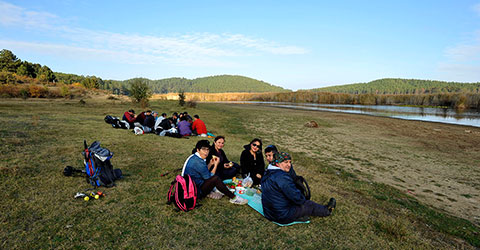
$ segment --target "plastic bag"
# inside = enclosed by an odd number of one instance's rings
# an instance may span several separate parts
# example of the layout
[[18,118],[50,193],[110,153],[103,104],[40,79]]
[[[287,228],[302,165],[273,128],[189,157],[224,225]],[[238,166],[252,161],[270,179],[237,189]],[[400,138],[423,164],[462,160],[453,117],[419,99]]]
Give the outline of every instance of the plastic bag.
[[248,174],[246,178],[245,177],[242,183],[244,187],[251,187],[253,184],[253,180],[250,176],[250,174]]

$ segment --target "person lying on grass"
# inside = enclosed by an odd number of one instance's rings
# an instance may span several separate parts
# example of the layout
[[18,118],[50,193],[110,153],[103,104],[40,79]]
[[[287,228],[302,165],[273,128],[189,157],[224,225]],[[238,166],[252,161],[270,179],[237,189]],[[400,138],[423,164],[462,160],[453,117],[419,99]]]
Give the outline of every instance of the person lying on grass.
[[321,205],[309,200],[306,200],[302,193],[296,187],[294,181],[289,173],[291,166],[291,158],[289,154],[284,152],[277,152],[274,157],[273,164],[268,167],[261,181],[262,193],[262,202],[264,214],[267,219],[283,224],[287,224],[296,221],[306,221],[310,219],[309,216],[325,217],[330,215],[336,206],[336,201],[332,197],[327,205]]
[[[219,158],[212,159],[207,166],[206,159],[209,153],[210,145],[208,140],[199,140],[192,152],[193,154],[186,159],[182,172],[182,176],[188,174],[193,180],[199,192],[199,198],[207,197],[215,199],[220,199],[225,195],[229,197],[231,203],[236,204],[243,205],[248,203],[248,200],[240,197],[231,192],[217,175],[215,175],[219,162]],[[215,187],[217,191],[213,191]]]

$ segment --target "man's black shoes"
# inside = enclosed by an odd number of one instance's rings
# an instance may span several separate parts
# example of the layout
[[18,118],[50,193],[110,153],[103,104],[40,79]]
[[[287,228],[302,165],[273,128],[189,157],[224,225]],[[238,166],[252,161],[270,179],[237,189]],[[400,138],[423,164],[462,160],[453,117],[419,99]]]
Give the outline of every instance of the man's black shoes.
[[330,198],[330,199],[327,205],[327,209],[331,212],[329,213],[332,213],[336,206],[336,202],[335,198]]

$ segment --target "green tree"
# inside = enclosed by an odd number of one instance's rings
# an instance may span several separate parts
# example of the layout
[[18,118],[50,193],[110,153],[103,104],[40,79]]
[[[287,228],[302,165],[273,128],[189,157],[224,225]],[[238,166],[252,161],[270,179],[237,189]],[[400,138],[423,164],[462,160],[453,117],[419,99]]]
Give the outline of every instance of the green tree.
[[129,95],[133,102],[142,103],[146,106],[148,104],[148,100],[151,96],[152,95],[151,91],[146,83],[139,79],[135,79],[131,84],[129,91]]
[[34,78],[36,77],[35,70],[32,64],[27,61],[23,61],[17,69],[17,72],[16,70],[17,75],[26,76]]
[[14,73],[16,72],[18,67],[20,66],[21,60],[16,57],[10,50],[9,50],[4,49],[0,51],[0,71],[5,71]]
[[48,67],[44,65],[44,66],[41,67],[39,71],[38,77],[41,81],[52,82],[56,79],[55,75],[52,70]]
[[86,87],[85,88],[91,89],[98,88],[99,85],[96,77],[90,77],[83,79],[81,82],[82,85]]
[[178,95],[179,97],[179,104],[180,106],[184,106],[186,102],[185,103],[186,96],[184,91],[182,90],[181,90]]

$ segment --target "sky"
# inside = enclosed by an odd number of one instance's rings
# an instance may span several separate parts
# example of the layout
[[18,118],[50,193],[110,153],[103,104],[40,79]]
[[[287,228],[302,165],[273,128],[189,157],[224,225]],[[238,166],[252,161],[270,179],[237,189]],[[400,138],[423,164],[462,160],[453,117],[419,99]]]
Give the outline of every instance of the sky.
[[466,82],[480,82],[480,1],[459,0],[385,1],[306,1],[262,0],[144,1],[34,0],[16,1],[0,0],[0,49],[8,49],[22,60],[46,65],[56,72],[98,76],[103,79],[124,80],[136,77],[145,77],[153,80],[174,77],[193,78],[225,74],[246,76],[289,89],[295,90],[373,81],[382,78],[400,78]]

